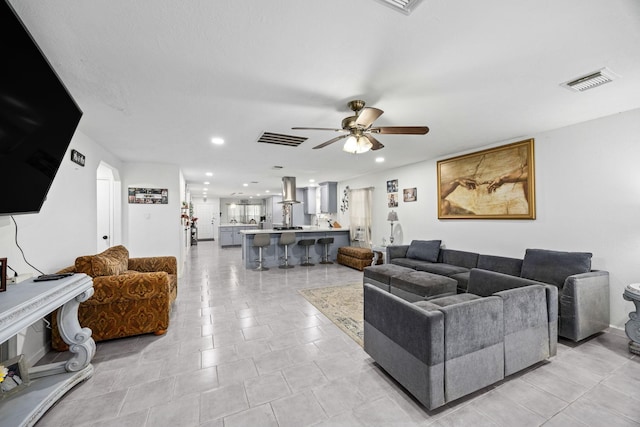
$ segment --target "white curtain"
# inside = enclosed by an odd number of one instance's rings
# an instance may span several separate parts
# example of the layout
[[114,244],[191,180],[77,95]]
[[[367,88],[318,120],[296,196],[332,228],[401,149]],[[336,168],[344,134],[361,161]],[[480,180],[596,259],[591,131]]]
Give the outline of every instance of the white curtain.
[[350,212],[350,235],[352,243],[355,246],[371,248],[371,227],[372,217],[371,213],[373,188],[365,188],[363,189],[351,189],[350,194],[349,206]]

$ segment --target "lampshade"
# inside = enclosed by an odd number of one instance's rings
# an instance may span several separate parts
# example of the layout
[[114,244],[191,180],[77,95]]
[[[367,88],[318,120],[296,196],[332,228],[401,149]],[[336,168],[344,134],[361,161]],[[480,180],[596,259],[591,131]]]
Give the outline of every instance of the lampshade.
[[388,221],[398,221],[398,216],[396,212],[394,211],[390,211],[388,214],[387,222]]
[[372,144],[370,140],[364,136],[358,136],[350,135],[346,140],[345,144],[343,147],[343,151],[348,152],[354,154],[359,154],[364,153],[370,150],[372,146]]

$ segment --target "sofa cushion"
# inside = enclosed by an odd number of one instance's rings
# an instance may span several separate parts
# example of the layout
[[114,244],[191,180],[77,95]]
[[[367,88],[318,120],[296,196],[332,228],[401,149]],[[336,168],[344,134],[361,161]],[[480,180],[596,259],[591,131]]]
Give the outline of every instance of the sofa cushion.
[[379,264],[381,265],[370,266],[364,267],[364,273],[365,283],[367,280],[365,279],[371,279],[389,285],[392,276],[396,276],[405,273],[413,271],[413,270],[408,268],[393,264]]
[[477,265],[479,254],[470,252],[456,250],[446,249],[441,249],[440,256],[442,263],[460,267],[463,267],[467,269],[475,268]]
[[477,268],[493,271],[514,276],[520,276],[522,268],[522,259],[489,255],[480,254],[478,258]]
[[434,305],[440,307],[444,307],[464,302],[474,300],[482,298],[478,295],[467,293],[463,293],[461,294],[446,296],[430,300],[429,302]]
[[464,267],[459,267],[459,266],[441,263],[423,263],[415,266],[416,270],[427,272],[444,276],[451,276],[460,273],[469,272],[469,269]]
[[584,252],[566,252],[537,249],[527,249],[525,255],[522,266],[521,277],[555,285],[562,288],[567,277],[575,274],[586,273],[591,270],[591,262],[592,254]]
[[409,246],[406,257],[426,261],[433,262],[437,262],[441,244],[441,240],[431,240],[427,241],[421,240],[413,240]]
[[391,277],[390,282],[390,293],[403,297],[403,292],[397,293],[394,291],[401,290],[418,296],[421,298],[428,299],[436,296],[456,293],[456,289],[457,281],[443,276],[420,271],[411,270]]
[[425,261],[420,260],[411,258],[393,258],[390,263],[400,266],[413,269],[415,270],[418,266],[425,264],[432,264],[432,263]]

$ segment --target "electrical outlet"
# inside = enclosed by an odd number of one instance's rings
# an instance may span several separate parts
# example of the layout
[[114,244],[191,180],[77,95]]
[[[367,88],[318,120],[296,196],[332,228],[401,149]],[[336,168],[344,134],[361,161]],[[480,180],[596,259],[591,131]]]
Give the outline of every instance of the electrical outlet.
[[16,284],[31,278],[34,275],[30,273],[23,273],[25,274],[20,274],[16,276],[8,277],[7,280],[7,284]]

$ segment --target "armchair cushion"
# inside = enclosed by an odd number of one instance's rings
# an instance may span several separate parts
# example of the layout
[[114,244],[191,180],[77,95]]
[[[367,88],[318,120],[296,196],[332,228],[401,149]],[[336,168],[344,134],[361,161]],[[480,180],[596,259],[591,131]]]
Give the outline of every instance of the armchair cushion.
[[584,252],[565,252],[537,249],[527,249],[525,255],[522,266],[521,277],[555,285],[561,289],[563,286],[567,277],[575,274],[586,273],[591,270],[591,262],[592,254]]
[[120,275],[128,269],[129,256],[129,252],[124,246],[120,245],[108,249],[99,254],[90,256],[82,256],[77,258],[75,262],[75,268],[76,272],[88,274],[91,277]]

